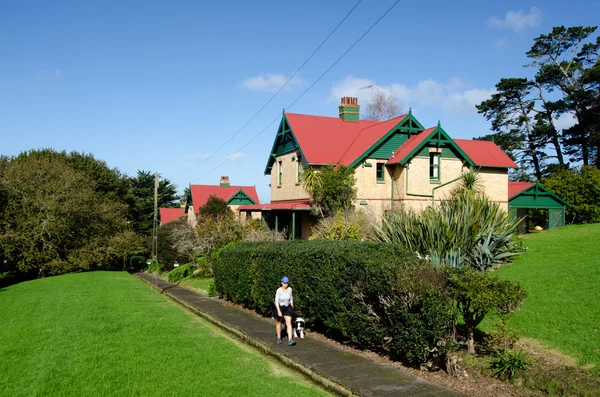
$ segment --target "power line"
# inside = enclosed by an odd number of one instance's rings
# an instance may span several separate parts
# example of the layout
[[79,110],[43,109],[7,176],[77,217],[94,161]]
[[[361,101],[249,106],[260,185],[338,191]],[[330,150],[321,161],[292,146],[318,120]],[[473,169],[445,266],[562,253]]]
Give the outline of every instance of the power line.
[[356,8],[360,4],[362,0],[359,0],[354,6],[313,52],[280,88],[273,95],[240,129],[216,150],[206,158],[201,161],[200,163],[188,170],[176,176],[177,177],[181,176],[195,169],[207,161],[222,149],[238,135],[240,134],[242,130],[254,120],[288,84],[298,73],[312,58],[319,50],[337,30]]
[[[290,108],[296,103],[330,71],[334,67],[378,24],[399,2],[401,0],[397,0],[392,6],[363,33],[341,56],[318,78],[297,98],[288,106],[287,105],[286,110]],[[248,142],[221,163],[200,177],[193,180],[195,181],[208,175],[226,163],[236,154],[245,148],[272,125],[274,122],[278,120],[280,116],[278,116],[258,133]]]

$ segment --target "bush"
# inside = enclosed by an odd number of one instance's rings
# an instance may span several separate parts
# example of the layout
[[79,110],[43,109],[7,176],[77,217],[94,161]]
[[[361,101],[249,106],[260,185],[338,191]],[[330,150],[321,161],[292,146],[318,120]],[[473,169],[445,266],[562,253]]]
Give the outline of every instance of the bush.
[[173,282],[180,281],[192,275],[196,268],[191,262],[186,264],[182,265],[171,270],[167,275],[168,281]]
[[464,194],[456,199],[444,201],[434,207],[429,207],[421,212],[409,211],[391,212],[384,215],[381,226],[376,229],[376,241],[398,244],[409,250],[429,259],[436,265],[445,264],[451,266],[459,266],[468,265],[480,270],[487,269],[525,251],[517,233],[518,220],[514,219],[496,203],[491,202],[484,196]]
[[505,380],[510,380],[520,372],[529,368],[529,358],[528,354],[522,351],[517,352],[509,350],[505,351],[499,351],[491,364],[491,367],[494,371],[494,376]]
[[496,277],[487,272],[480,272],[469,269],[448,270],[450,286],[450,290],[465,324],[465,330],[469,353],[475,353],[474,342],[474,330],[488,314],[506,315],[518,309],[527,295],[520,283],[508,280],[503,280]]
[[426,361],[430,353],[448,332],[452,323],[452,310],[447,292],[445,272],[418,261],[414,255],[391,245],[350,241],[288,241],[282,242],[243,243],[224,249],[213,265],[216,291],[222,296],[251,308],[264,315],[272,313],[274,293],[283,275],[290,277],[296,311],[315,329],[323,331],[336,338],[359,346],[388,351],[391,355],[412,364],[418,364]]
[[323,240],[355,240],[364,241],[372,238],[372,227],[368,218],[363,212],[349,211],[341,212],[341,211],[329,217],[320,219],[317,225],[313,229],[313,233],[310,239]]

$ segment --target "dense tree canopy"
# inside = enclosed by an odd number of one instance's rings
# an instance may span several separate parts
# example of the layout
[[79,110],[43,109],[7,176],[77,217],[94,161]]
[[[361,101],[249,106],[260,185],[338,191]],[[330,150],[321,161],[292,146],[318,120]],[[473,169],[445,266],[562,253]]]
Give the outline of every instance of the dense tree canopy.
[[[134,216],[134,220],[133,227],[138,233],[146,235],[150,233],[153,227],[154,211],[154,194],[155,176],[152,172],[138,170],[137,176],[130,179],[131,185],[135,199]],[[176,186],[168,179],[160,177],[158,189],[158,208],[165,207],[177,207],[179,199],[176,190]]]
[[[592,38],[597,27],[568,27],[556,27],[548,34],[543,34],[534,39],[534,44],[526,54],[532,61],[527,67],[537,68],[533,78],[502,78],[496,86],[497,92],[476,107],[490,122],[493,133],[478,139],[493,140],[523,168],[518,177],[526,179],[529,172],[539,180],[557,168],[567,167],[572,163],[600,167],[600,37]],[[567,128],[561,128],[557,120],[562,117],[574,119],[574,124]]]
[[[70,161],[74,158],[92,163],[93,156],[80,157],[47,151],[29,153],[3,161],[0,170],[0,195],[2,202],[0,209],[0,251],[6,262],[7,269],[33,276],[41,276],[97,268],[103,268],[122,263],[124,257],[143,249],[142,240],[128,229],[128,205],[118,200],[115,191],[105,185],[101,188],[90,175],[92,169],[101,170],[100,174],[108,176],[104,163],[79,171]],[[117,179],[113,179],[114,187],[123,188]]]

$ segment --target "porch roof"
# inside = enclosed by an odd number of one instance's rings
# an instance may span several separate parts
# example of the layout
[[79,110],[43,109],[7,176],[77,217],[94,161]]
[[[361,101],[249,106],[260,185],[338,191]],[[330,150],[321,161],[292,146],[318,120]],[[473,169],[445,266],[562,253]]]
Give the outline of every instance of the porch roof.
[[260,211],[283,210],[311,210],[311,205],[309,200],[296,200],[292,201],[288,201],[274,202],[267,204],[245,205],[239,207],[239,211]]

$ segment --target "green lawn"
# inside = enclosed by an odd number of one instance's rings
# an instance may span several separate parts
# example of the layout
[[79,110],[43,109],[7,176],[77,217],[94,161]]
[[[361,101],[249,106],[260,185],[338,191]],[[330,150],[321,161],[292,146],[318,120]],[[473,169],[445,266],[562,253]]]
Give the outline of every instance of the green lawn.
[[204,295],[208,295],[210,286],[214,282],[214,278],[186,278],[180,282],[196,290]]
[[0,395],[12,396],[27,395],[77,396],[98,395],[133,396],[242,396],[246,395],[277,396],[285,395],[302,396],[328,395],[327,393],[277,362],[262,355],[227,336],[223,332],[177,305],[142,282],[123,272],[91,272],[54,277],[26,282],[0,289]]
[[600,369],[600,251],[598,247],[600,238],[600,224],[569,226],[528,235],[524,237],[528,252],[516,259],[514,264],[501,268],[497,273],[502,277],[521,282],[529,295],[520,311],[516,313],[511,321],[511,327],[522,331],[525,337],[536,339],[544,345],[558,350],[577,359],[579,365]]

